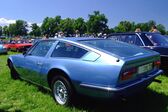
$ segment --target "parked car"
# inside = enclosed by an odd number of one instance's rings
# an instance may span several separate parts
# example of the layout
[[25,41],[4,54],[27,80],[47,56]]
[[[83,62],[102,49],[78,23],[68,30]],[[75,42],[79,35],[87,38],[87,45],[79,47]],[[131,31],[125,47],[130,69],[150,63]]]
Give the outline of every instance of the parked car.
[[10,43],[6,43],[5,46],[8,50],[10,50],[20,52],[24,52],[25,51],[32,46],[32,43],[28,43],[24,41],[18,40],[20,41],[11,41]]
[[110,39],[80,38],[58,38],[56,39],[40,40],[33,45],[26,53],[15,55],[10,56],[7,61],[9,67],[11,72],[11,78],[16,79],[21,78],[39,85],[52,90],[53,95],[57,103],[61,105],[67,105],[71,103],[77,93],[94,97],[99,98],[112,98],[120,96],[126,96],[135,92],[149,85],[154,79],[154,78],[162,73],[162,70],[159,69],[160,61],[160,57],[159,53],[152,51],[146,50],[139,47],[120,42],[116,42]]
[[160,53],[161,57],[161,69],[163,69],[167,74],[168,72],[168,39],[167,37],[162,35],[159,33],[142,32],[138,32],[140,33],[117,33],[111,34],[106,38],[111,39],[112,39],[120,41],[126,42],[130,44],[132,44],[148,49],[156,51]]
[[0,54],[7,54],[7,48],[2,44],[4,43],[0,41]]

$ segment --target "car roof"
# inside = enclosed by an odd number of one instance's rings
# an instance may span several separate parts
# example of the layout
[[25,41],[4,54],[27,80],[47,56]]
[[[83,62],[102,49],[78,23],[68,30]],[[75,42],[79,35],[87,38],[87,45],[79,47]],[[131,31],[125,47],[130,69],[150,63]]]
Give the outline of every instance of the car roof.
[[80,41],[93,40],[100,40],[104,38],[100,38],[94,37],[95,38],[91,37],[63,37],[61,38],[55,38],[45,39],[48,40],[58,40],[71,41],[76,42]]
[[92,40],[99,39],[101,38],[86,37],[67,37],[63,38],[59,38],[62,40],[63,39],[64,40],[77,41]]
[[116,35],[127,35],[140,34],[161,34],[158,32],[126,32],[122,33],[112,33],[107,36]]

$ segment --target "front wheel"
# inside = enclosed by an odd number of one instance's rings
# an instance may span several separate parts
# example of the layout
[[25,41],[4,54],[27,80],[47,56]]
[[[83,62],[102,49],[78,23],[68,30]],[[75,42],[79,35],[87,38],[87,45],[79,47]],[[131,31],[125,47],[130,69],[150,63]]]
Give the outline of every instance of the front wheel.
[[67,79],[62,76],[58,76],[54,77],[54,78],[52,82],[52,90],[54,98],[57,103],[61,105],[66,105],[66,106],[71,104],[72,102],[73,92],[74,94],[72,87],[70,83]]
[[13,63],[11,62],[9,62],[9,66],[10,70],[11,78],[15,80],[19,79],[19,75],[18,74],[13,66]]

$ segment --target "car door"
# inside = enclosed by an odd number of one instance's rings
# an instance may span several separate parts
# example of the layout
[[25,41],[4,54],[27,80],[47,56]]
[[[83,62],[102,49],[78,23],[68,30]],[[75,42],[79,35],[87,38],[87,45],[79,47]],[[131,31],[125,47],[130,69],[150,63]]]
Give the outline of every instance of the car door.
[[22,61],[23,61],[23,65],[22,65],[24,69],[23,73],[21,77],[22,77],[28,80],[38,83],[42,83],[42,81],[43,77],[42,79],[41,69],[45,63],[47,59],[47,57],[46,56],[52,46],[55,41],[51,40],[45,40],[38,42],[35,47],[32,48],[28,53],[24,55],[24,57]]

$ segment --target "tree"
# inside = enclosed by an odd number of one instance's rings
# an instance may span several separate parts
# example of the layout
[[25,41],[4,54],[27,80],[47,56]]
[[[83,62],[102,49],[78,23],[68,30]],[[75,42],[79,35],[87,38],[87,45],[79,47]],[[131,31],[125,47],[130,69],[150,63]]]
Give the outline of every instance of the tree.
[[10,24],[8,28],[9,34],[9,36],[16,36],[17,34],[16,24]]
[[166,35],[168,35],[168,31],[166,31]]
[[84,34],[85,33],[87,28],[86,25],[86,24],[83,18],[77,18],[74,22],[74,29],[75,31],[79,31],[80,34]]
[[3,29],[3,33],[5,36],[9,36],[9,27],[8,26],[4,26]]
[[148,31],[150,31],[153,25],[154,26],[155,25],[156,27],[156,22],[153,20],[151,20],[147,22],[148,26]]
[[73,34],[74,34],[74,21],[76,20],[73,19],[68,18],[61,20],[60,25],[61,32],[62,30],[65,34],[66,33],[67,36],[69,36]]
[[12,36],[23,36],[27,35],[27,30],[28,32],[27,27],[28,26],[26,21],[21,20],[17,20],[16,23],[12,24],[10,24],[8,29],[9,31],[9,35]]
[[140,28],[142,32],[143,31],[149,31],[149,28],[148,23],[138,23],[136,26],[136,28]]
[[34,22],[31,26],[32,30],[30,33],[30,35],[37,37],[41,35],[41,30],[39,26],[35,23]]
[[166,33],[166,28],[163,26],[165,25],[159,24],[157,26],[158,31],[163,35],[167,34]]
[[53,32],[54,34],[60,31],[60,28],[61,16],[56,16],[54,19],[53,28]]
[[87,31],[90,33],[95,33],[96,34],[101,32],[103,33],[107,30],[105,29],[109,29],[108,28],[107,24],[108,20],[104,14],[100,14],[100,12],[98,11],[94,11],[94,14],[89,14],[89,19],[87,23]]
[[118,26],[114,28],[115,32],[130,32],[132,29],[132,24],[128,21],[121,21],[118,25]]
[[2,26],[0,26],[0,36],[2,36],[3,31],[2,30]]
[[15,36],[20,35],[20,36],[24,36],[27,35],[27,30],[28,32],[27,27],[28,26],[26,21],[21,20],[17,20],[16,23],[15,28],[16,26],[15,32],[16,30],[15,35]]
[[42,34],[46,35],[46,34],[50,36],[54,36],[56,32],[57,33],[60,29],[60,26],[61,16],[56,16],[55,18],[47,17],[43,20],[42,27],[41,25]]

